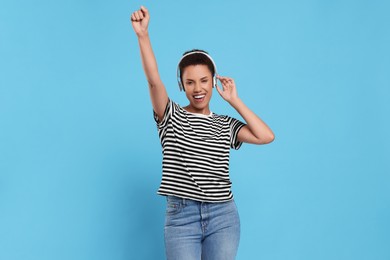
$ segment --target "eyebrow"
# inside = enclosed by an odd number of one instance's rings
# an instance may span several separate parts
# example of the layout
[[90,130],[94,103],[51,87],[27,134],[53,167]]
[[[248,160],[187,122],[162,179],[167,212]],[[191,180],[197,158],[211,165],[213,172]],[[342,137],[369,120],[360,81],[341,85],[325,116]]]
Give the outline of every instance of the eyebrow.
[[[208,79],[208,76],[203,76],[205,77],[200,78],[200,80]],[[195,81],[192,79],[186,79],[186,81]]]

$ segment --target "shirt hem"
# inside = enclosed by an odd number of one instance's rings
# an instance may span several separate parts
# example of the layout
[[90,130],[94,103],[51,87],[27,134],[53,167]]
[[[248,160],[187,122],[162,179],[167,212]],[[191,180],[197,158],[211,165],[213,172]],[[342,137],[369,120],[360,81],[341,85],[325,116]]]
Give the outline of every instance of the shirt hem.
[[231,201],[234,199],[234,195],[232,194],[231,198],[218,200],[202,199],[194,197],[189,196],[185,196],[178,194],[162,192],[159,192],[158,190],[157,194],[161,196],[174,196],[180,198],[192,200],[202,202],[215,203],[219,203]]

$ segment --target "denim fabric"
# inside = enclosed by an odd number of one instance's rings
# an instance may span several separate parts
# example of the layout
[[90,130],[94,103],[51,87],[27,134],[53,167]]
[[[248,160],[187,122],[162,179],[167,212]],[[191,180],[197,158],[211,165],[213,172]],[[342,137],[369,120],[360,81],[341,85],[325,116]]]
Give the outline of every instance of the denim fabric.
[[165,243],[167,260],[231,260],[235,259],[239,243],[240,233],[240,222],[238,212],[234,200],[218,203],[201,202],[172,196],[167,196],[167,204],[165,226]]

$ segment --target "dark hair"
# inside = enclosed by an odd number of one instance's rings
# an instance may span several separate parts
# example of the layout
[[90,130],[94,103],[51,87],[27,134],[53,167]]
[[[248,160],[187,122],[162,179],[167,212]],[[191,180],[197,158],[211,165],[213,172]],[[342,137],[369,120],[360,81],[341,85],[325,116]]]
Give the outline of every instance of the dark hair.
[[187,67],[193,65],[206,65],[209,69],[212,75],[213,78],[215,74],[215,69],[213,63],[207,55],[209,55],[206,51],[198,49],[192,49],[194,50],[187,51],[182,55],[184,56],[192,52],[200,52],[198,53],[194,53],[187,56],[183,58],[182,59],[178,65],[180,74],[180,79],[182,83],[182,80],[183,70]]

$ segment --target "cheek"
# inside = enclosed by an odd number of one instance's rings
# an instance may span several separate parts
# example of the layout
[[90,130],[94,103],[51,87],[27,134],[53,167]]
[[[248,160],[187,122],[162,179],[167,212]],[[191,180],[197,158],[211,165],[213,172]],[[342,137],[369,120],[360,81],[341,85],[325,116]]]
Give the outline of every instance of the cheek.
[[211,90],[213,86],[213,82],[211,81],[209,81],[205,83],[204,82],[202,86],[205,88],[210,90],[210,88]]
[[187,92],[185,92],[185,94],[188,100],[190,100],[192,96],[190,96],[192,95]]

